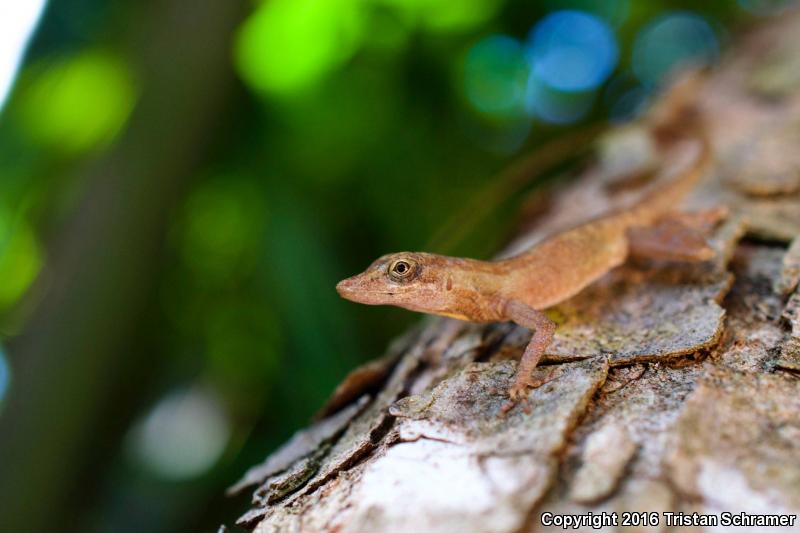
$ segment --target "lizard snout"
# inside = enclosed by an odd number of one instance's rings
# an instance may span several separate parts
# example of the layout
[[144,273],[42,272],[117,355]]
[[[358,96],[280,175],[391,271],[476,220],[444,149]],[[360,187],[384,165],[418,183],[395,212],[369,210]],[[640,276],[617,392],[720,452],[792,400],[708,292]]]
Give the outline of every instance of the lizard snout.
[[357,286],[355,278],[351,277],[341,281],[336,285],[336,289],[340,296],[346,299],[352,300],[357,291]]
[[371,305],[378,305],[392,303],[386,299],[390,298],[392,293],[386,292],[383,284],[376,282],[368,272],[345,279],[341,281],[336,285],[336,289],[340,296],[348,300],[359,303]]

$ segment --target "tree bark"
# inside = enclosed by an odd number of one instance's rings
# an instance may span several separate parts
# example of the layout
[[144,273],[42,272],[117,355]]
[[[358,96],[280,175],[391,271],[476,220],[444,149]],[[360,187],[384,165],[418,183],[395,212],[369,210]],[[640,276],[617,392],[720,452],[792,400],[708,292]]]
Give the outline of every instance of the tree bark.
[[[716,158],[714,167],[683,207],[692,210],[726,205],[731,215],[710,236],[716,258],[701,264],[630,261],[549,313],[559,326],[545,362],[560,367],[560,377],[531,392],[529,405],[501,415],[504,396],[530,332],[510,324],[466,325],[453,339],[446,338],[447,320],[431,319],[396,342],[385,358],[353,373],[337,391],[324,417],[250,471],[232,492],[255,487],[251,509],[238,524],[259,531],[430,531],[497,532],[563,530],[543,523],[548,514],[618,513],[618,529],[642,529],[640,521],[623,528],[623,512],[800,513],[800,292],[800,156],[796,147],[800,128],[800,79],[796,66],[800,43],[800,17],[791,16],[749,36],[696,91],[696,103],[708,127]],[[598,145],[596,164],[569,186],[551,193],[547,206],[505,253],[528,247],[546,235],[604,211],[638,190],[632,176],[640,176],[662,165],[641,125],[611,130]],[[439,363],[429,363],[425,353],[446,346]],[[652,530],[671,531],[663,513]],[[798,530],[797,518],[792,526],[769,531]]]

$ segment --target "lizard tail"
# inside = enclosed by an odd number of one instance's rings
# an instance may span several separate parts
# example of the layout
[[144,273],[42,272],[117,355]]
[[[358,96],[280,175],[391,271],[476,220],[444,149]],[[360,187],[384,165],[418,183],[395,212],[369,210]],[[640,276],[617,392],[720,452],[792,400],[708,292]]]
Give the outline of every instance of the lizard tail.
[[670,90],[651,112],[648,120],[652,137],[659,150],[663,155],[662,178],[631,207],[622,215],[628,225],[649,224],[668,212],[675,210],[683,198],[696,187],[713,163],[713,150],[702,115],[697,103],[699,94],[705,81],[705,74],[697,69],[683,73],[673,84]]

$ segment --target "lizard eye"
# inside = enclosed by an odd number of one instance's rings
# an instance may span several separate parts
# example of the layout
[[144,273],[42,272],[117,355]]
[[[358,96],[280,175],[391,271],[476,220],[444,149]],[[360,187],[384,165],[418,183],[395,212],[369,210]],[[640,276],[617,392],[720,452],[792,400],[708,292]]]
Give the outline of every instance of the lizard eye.
[[415,270],[415,265],[409,261],[403,260],[396,260],[390,264],[388,272],[391,278],[397,281],[407,280],[412,276]]

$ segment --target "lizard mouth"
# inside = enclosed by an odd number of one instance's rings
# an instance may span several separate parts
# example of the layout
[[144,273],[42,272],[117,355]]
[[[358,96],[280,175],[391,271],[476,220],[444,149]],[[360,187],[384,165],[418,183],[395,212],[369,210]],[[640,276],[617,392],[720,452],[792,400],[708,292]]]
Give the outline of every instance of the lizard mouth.
[[355,276],[344,280],[340,282],[336,285],[336,289],[339,295],[345,299],[359,303],[377,305],[388,303],[386,298],[390,298],[396,294],[390,291],[377,291],[365,289],[359,277]]

